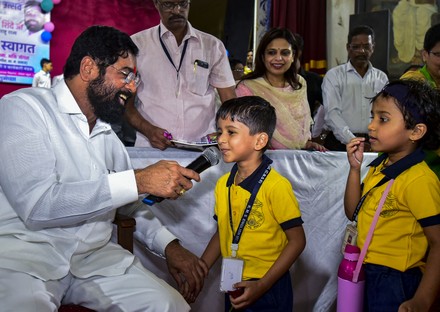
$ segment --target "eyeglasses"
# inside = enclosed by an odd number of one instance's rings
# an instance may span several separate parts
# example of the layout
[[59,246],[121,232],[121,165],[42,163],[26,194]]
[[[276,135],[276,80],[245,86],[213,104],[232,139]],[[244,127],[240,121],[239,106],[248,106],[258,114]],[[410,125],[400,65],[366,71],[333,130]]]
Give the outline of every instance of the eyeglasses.
[[133,80],[137,89],[141,82],[141,77],[139,73],[131,72],[128,73],[121,70],[112,65],[108,65],[113,68],[125,76],[124,83],[126,84],[130,84]]
[[359,52],[362,51],[372,51],[373,47],[373,45],[371,44],[349,44],[349,48],[353,51]]
[[157,1],[163,10],[172,11],[177,7],[178,7],[178,10],[182,9],[186,9],[190,3],[190,1],[182,1],[176,2],[166,1],[162,2],[158,0],[159,1]]
[[440,51],[436,52],[430,51],[428,53],[433,55],[438,58],[440,58]]
[[242,68],[240,69],[233,69],[233,71],[240,72],[244,72],[244,69]]

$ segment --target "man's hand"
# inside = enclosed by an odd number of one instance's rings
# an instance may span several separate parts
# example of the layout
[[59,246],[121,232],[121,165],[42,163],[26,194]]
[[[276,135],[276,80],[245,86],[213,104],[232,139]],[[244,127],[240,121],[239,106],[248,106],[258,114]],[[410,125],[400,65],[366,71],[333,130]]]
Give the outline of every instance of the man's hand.
[[[125,107],[126,109],[125,113],[125,117],[131,126],[142,134],[147,137],[153,147],[163,150],[172,145],[169,139],[164,136],[165,129],[160,128],[153,125],[142,116],[137,109],[135,104],[135,100],[140,102],[139,98],[135,97],[131,97],[127,102]],[[140,103],[137,105],[141,105]]]
[[170,242],[165,249],[165,253],[168,269],[170,273],[176,281],[178,285],[179,291],[186,300],[190,303],[194,302],[203,287],[204,279],[208,273],[208,268],[204,261],[200,259],[188,250],[182,247],[176,239],[175,241]]
[[192,184],[191,180],[200,181],[200,177],[198,173],[192,170],[183,167],[174,161],[162,160],[143,169],[135,170],[135,176],[139,194],[144,194],[146,193],[155,195],[160,197],[176,199],[180,195],[182,190],[186,191],[192,188]]
[[165,150],[168,147],[172,146],[174,144],[163,134],[167,131],[164,129],[151,125],[149,129],[148,133],[144,133],[147,137],[152,147],[157,148],[161,150]]

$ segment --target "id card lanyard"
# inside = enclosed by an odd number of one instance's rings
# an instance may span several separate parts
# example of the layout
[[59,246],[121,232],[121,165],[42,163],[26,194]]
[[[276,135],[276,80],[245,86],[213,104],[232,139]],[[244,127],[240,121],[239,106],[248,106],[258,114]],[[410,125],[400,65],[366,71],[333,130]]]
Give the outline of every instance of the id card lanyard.
[[238,244],[240,240],[241,236],[250,213],[257,194],[261,186],[271,169],[270,165],[269,165],[253,188],[251,196],[249,199],[242,217],[236,232],[234,235],[234,230],[232,218],[231,198],[230,193],[230,185],[228,188],[228,201],[229,215],[231,230],[233,234],[233,240],[231,246],[231,255],[234,259],[237,256]]
[[181,56],[179,64],[179,65],[177,68],[173,61],[161,37],[160,32],[161,34],[161,30],[160,25],[158,29],[159,34],[159,38],[162,48],[166,55],[170,63],[172,64],[176,71],[177,77],[177,82],[178,84],[176,93],[176,97],[178,96],[180,87],[179,79],[179,75],[180,71],[183,61],[187,48],[188,44],[188,39],[185,40]]
[[374,189],[382,185],[388,181],[390,180],[390,178],[386,176],[385,176],[373,187],[364,194],[361,198],[354,211],[352,219],[355,224],[357,221],[357,217],[360,210],[368,194]]

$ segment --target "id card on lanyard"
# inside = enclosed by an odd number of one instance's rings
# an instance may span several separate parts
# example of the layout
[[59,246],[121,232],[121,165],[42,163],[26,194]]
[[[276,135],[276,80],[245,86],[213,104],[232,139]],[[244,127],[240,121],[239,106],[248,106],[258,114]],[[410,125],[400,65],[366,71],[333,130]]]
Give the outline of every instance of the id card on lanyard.
[[358,231],[357,228],[357,217],[362,206],[367,196],[370,192],[372,190],[382,185],[391,179],[388,177],[384,177],[383,179],[378,182],[378,183],[362,196],[354,211],[352,219],[353,221],[346,226],[345,234],[341,248],[342,255],[343,253],[344,255],[346,244],[355,245],[357,244]]
[[257,194],[261,186],[271,169],[270,165],[269,165],[253,188],[251,196],[248,202],[235,234],[232,219],[232,212],[230,196],[230,185],[228,188],[228,203],[230,224],[233,235],[233,240],[231,244],[231,257],[223,258],[222,261],[222,266],[220,284],[220,290],[226,292],[235,290],[233,285],[241,281],[244,264],[244,260],[237,257],[237,253],[240,239],[250,213]]

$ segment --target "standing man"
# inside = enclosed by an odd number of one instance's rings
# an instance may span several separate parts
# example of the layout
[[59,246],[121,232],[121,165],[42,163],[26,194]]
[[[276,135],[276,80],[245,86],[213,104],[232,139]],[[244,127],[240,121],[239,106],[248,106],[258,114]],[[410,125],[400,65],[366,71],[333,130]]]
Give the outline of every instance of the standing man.
[[43,58],[40,62],[41,70],[37,73],[35,74],[33,78],[32,87],[49,88],[51,88],[51,79],[50,72],[53,68],[52,63],[49,59]]
[[60,304],[79,304],[97,311],[188,311],[190,307],[176,290],[144,268],[138,259],[118,245],[110,241],[115,213],[119,206],[137,219],[135,237],[157,253],[166,256],[168,266],[184,295],[190,291],[198,295],[208,268],[202,261],[180,246],[175,237],[163,227],[145,205],[127,205],[138,200],[138,196],[147,193],[174,199],[192,187],[191,179],[201,180],[196,172],[180,166],[176,162],[163,160],[143,169],[133,170],[126,149],[111,128],[110,123],[122,117],[125,103],[136,91],[140,78],[136,71],[136,56],[139,50],[127,34],[106,26],[93,26],[84,31],[76,40],[64,68],[64,79],[51,89],[25,88],[4,96],[0,100],[0,246],[0,299],[3,311],[57,311]]
[[140,52],[137,58],[137,70],[145,83],[140,84],[135,102],[130,101],[127,106],[126,117],[130,124],[138,131],[135,146],[151,146],[163,150],[172,145],[171,138],[189,141],[199,141],[201,137],[205,136],[215,131],[214,120],[216,109],[214,88],[216,88],[222,102],[231,98],[235,97],[235,83],[224,46],[221,41],[211,35],[202,32],[193,28],[187,20],[191,1],[174,1],[154,0],[154,4],[159,13],[161,20],[159,25],[133,35],[132,39],[139,48]]
[[345,145],[353,138],[358,136],[367,137],[371,108],[370,99],[380,91],[388,81],[387,75],[379,69],[374,68],[370,62],[370,59],[374,51],[374,32],[372,28],[365,25],[355,27],[351,30],[348,36],[348,42],[346,46],[349,61],[343,64],[329,70],[324,77],[322,86],[323,94],[323,102],[325,114],[325,121],[327,128],[332,131],[326,136],[324,146],[330,150],[337,151],[346,151]]

